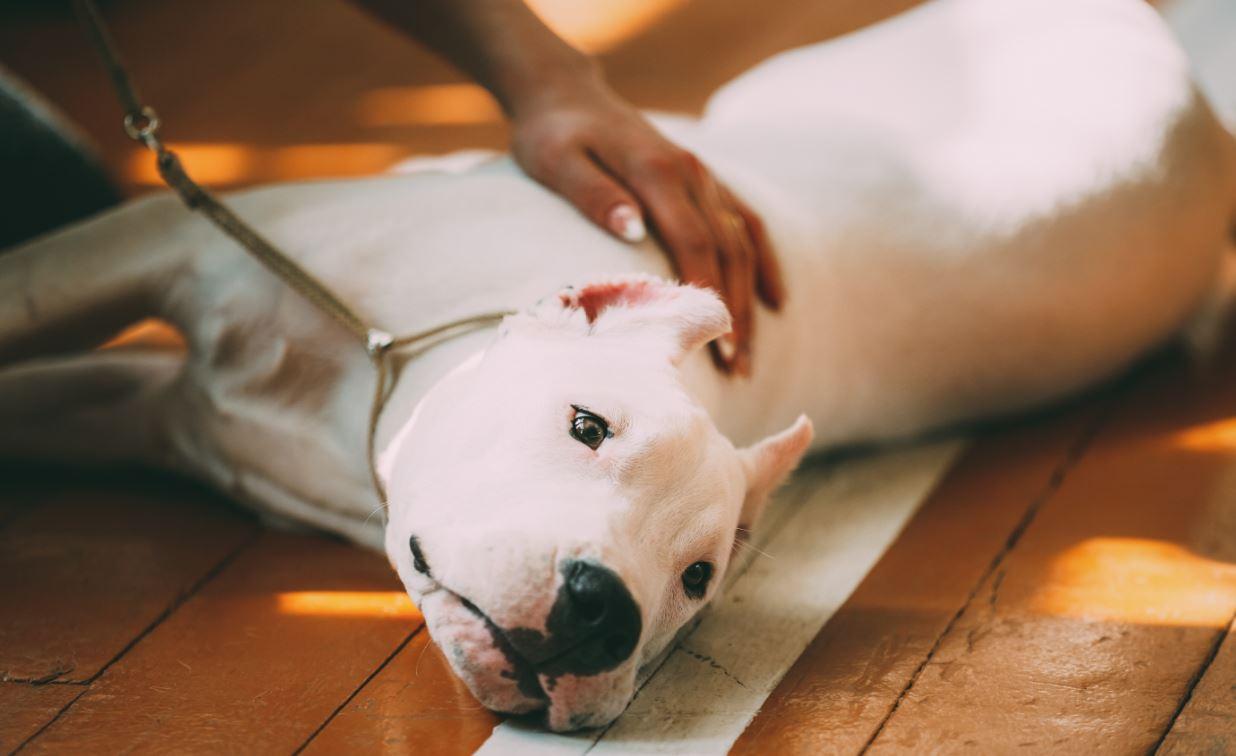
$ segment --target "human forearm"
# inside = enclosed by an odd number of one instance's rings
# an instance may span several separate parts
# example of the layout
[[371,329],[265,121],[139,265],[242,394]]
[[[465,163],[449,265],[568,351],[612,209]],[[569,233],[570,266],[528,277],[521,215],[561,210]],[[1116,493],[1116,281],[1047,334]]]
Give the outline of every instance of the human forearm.
[[521,0],[353,0],[391,25],[434,50],[466,72],[494,95],[508,115],[513,117],[547,99],[581,90],[602,87],[601,78],[593,61],[558,37]]

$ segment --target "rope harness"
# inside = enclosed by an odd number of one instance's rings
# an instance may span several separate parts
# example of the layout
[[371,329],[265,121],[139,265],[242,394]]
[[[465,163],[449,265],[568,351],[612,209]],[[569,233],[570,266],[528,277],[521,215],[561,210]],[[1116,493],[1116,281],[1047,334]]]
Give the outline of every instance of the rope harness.
[[106,67],[125,113],[123,123],[126,134],[149,149],[155,156],[158,172],[167,185],[176,192],[188,208],[203,215],[220,230],[234,240],[285,283],[347,330],[364,349],[375,369],[377,378],[369,415],[367,438],[367,457],[370,476],[384,513],[388,510],[387,493],[375,467],[375,445],[378,420],[393,387],[392,352],[417,345],[427,346],[430,340],[460,335],[501,320],[511,311],[485,313],[445,323],[417,333],[396,336],[369,323],[329,288],[269,242],[212,194],[189,177],[175,152],[166,146],[158,136],[161,122],[156,112],[142,102],[116,50],[114,42],[93,0],[74,0],[75,7],[87,34]]

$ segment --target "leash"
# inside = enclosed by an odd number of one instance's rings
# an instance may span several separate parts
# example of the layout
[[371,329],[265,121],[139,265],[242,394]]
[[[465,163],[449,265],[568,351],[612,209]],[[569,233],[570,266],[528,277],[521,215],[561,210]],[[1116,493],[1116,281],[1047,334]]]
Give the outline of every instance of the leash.
[[142,144],[154,154],[159,175],[191,211],[198,212],[235,241],[285,283],[347,330],[365,350],[378,376],[370,409],[367,439],[367,457],[370,475],[384,513],[389,509],[386,491],[375,467],[375,446],[378,421],[393,387],[392,352],[417,345],[428,348],[431,340],[457,336],[501,320],[512,311],[484,313],[446,323],[413,334],[398,336],[370,324],[334,292],[264,238],[211,193],[193,180],[184,169],[178,156],[159,139],[161,121],[153,108],[144,104],[117,52],[115,44],[93,0],[74,0],[75,8],[85,30],[107,70],[124,111],[123,127],[128,137]]

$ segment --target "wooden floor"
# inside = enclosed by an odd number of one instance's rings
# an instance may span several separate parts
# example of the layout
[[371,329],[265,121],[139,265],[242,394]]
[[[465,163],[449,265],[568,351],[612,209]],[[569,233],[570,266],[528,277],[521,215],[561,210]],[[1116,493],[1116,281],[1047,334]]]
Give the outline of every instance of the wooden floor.
[[[981,433],[854,592],[798,658],[734,747],[749,753],[899,751],[1228,753],[1236,745],[1236,349],[1204,369],[1169,354],[1073,407]],[[122,471],[91,473],[9,466],[0,477],[0,752],[470,752],[486,742],[496,722],[451,675],[384,559],[319,535],[272,532],[218,496],[183,481]],[[105,5],[146,92],[165,115],[171,140],[188,146],[189,165],[223,186],[308,176],[370,173],[417,152],[500,144],[504,133],[491,107],[456,77],[342,3],[133,2]],[[566,31],[601,54],[622,90],[643,106],[695,108],[714,85],[776,49],[829,36],[909,3],[679,0],[594,2],[605,23],[570,18],[571,2],[541,3]],[[0,11],[0,60],[35,83],[97,137],[105,159],[130,193],[149,189],[150,174],[119,135],[109,93],[67,19],[28,3]]]

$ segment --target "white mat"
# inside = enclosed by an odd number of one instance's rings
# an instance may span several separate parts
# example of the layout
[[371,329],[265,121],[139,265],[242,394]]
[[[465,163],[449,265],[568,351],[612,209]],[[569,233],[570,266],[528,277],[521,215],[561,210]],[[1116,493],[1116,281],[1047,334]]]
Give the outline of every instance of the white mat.
[[829,465],[814,465],[803,469],[770,507],[754,544],[767,555],[750,552],[731,574],[727,590],[640,691],[625,714],[605,731],[558,736],[511,722],[501,723],[477,753],[487,756],[522,754],[613,754],[632,753],[725,754],[796,659],[872,567],[964,447],[961,440],[949,440]]

